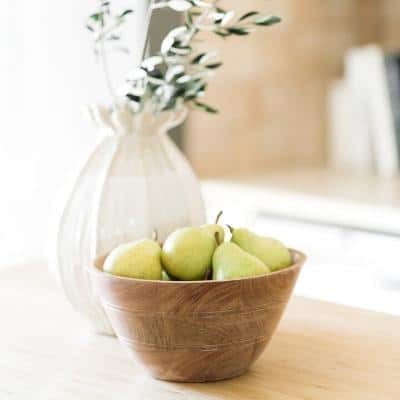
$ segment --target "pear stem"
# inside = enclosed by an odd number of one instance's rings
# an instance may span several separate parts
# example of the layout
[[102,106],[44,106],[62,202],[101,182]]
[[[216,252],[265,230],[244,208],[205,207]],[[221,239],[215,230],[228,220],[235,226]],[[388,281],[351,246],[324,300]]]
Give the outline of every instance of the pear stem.
[[221,241],[220,237],[219,232],[215,232],[215,239],[218,247],[221,243]]
[[226,226],[228,227],[231,233],[232,235],[234,231],[234,229],[231,225],[227,224]]
[[217,215],[215,220],[215,224],[218,224],[219,222],[219,220],[223,213],[222,209],[221,211],[219,211]]
[[155,230],[153,230],[152,235],[152,240],[155,240],[153,241],[158,242],[158,232],[155,228]]

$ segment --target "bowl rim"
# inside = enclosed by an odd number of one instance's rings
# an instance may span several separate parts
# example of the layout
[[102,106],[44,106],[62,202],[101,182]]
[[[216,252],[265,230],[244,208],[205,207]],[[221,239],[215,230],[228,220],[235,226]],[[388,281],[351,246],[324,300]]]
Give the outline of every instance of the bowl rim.
[[287,273],[292,270],[301,269],[308,257],[302,252],[295,249],[289,248],[294,263],[290,266],[277,271],[273,271],[268,274],[225,280],[194,280],[190,281],[176,280],[167,281],[161,280],[156,280],[140,279],[128,277],[109,274],[100,269],[99,263],[103,264],[108,254],[96,257],[91,263],[90,267],[88,269],[90,274],[100,276],[104,276],[108,279],[116,281],[122,281],[145,284],[145,283],[170,284],[183,284],[187,285],[194,284],[221,284],[229,282],[235,282],[249,280],[255,280]]

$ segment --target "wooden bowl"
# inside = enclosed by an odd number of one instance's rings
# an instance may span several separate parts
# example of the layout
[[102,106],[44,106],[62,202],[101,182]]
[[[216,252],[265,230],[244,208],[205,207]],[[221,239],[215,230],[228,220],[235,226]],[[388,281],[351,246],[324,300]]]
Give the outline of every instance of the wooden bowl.
[[294,264],[288,268],[268,275],[227,281],[152,281],[113,276],[102,271],[105,256],[97,259],[94,266],[90,269],[93,280],[110,321],[120,341],[149,372],[153,377],[164,380],[187,382],[198,382],[215,381],[235,377],[243,374],[260,355],[270,340],[281,318],[296,281],[305,257],[301,252],[291,250]]

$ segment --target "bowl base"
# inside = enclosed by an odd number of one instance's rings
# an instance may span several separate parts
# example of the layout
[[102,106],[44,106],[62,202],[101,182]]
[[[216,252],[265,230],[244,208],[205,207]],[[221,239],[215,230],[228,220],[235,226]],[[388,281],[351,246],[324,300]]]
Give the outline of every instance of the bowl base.
[[191,377],[187,378],[181,377],[174,377],[172,376],[168,377],[151,374],[152,377],[157,380],[170,382],[181,383],[200,383],[215,382],[227,380],[236,378],[248,372],[249,368],[224,376],[218,376],[203,378],[205,377]]

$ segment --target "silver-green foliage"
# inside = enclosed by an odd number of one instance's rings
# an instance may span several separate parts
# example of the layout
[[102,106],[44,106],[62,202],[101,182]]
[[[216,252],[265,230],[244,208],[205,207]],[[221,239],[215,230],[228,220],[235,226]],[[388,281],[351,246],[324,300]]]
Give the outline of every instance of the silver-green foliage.
[[[139,67],[131,71],[126,78],[126,82],[122,89],[123,96],[128,99],[134,112],[140,112],[146,109],[157,112],[177,109],[184,104],[215,114],[217,110],[201,101],[207,88],[209,79],[222,64],[217,58],[216,53],[212,51],[199,53],[195,48],[195,43],[204,37],[204,32],[226,38],[233,36],[245,36],[255,31],[257,27],[271,26],[280,22],[280,18],[273,15],[263,15],[256,11],[250,11],[238,17],[234,10],[226,10],[219,5],[219,0],[160,0],[153,3],[153,9],[168,7],[184,14],[184,24],[171,30],[164,39],[159,52],[144,59]],[[89,17],[87,28],[93,33],[95,53],[104,57],[104,43],[118,43],[121,38],[121,26],[134,10],[126,9],[118,13],[112,13],[110,1],[99,0],[98,10]],[[124,47],[117,47],[125,51]]]

